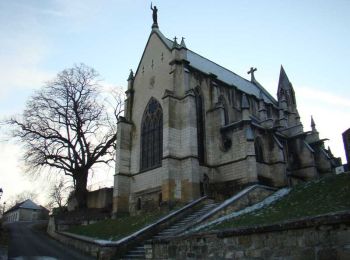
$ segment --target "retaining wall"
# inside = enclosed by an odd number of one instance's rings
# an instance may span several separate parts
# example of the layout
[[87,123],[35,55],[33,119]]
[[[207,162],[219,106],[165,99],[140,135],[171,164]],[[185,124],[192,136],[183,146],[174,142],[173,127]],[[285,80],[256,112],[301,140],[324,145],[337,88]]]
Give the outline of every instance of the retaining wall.
[[287,222],[281,224],[248,228],[234,229],[219,232],[217,231],[184,236],[166,240],[155,240],[151,243],[145,246],[146,250],[146,257],[149,259],[350,259],[350,211],[341,213]]

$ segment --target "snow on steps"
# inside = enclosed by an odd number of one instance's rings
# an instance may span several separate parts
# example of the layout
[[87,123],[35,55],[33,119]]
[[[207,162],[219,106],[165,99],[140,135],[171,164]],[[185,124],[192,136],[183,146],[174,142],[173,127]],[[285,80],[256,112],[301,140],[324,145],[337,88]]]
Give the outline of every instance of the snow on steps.
[[285,196],[290,192],[290,188],[282,188],[271,195],[267,197],[263,200],[262,201],[250,206],[236,212],[232,212],[231,214],[226,215],[214,220],[209,222],[195,227],[186,232],[186,233],[195,232],[199,231],[210,226],[215,225],[239,216],[244,214],[249,213],[267,206],[275,202]]

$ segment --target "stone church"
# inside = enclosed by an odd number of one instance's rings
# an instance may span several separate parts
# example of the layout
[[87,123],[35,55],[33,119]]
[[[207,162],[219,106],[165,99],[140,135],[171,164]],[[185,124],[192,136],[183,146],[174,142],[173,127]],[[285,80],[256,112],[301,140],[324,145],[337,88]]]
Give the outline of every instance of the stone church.
[[126,92],[125,111],[124,117],[120,117],[118,124],[116,152],[116,170],[113,197],[113,215],[129,213],[136,214],[144,211],[153,210],[179,202],[185,203],[205,195],[221,200],[233,195],[245,186],[257,183],[275,187],[281,187],[308,180],[333,172],[337,161],[329,150],[324,147],[324,139],[320,139],[314,122],[311,118],[312,131],[304,132],[298,111],[295,91],[285,71],[281,65],[276,99],[254,78],[255,69],[251,68],[249,72],[251,80],[249,81],[187,48],[183,38],[178,44],[177,39],[170,40],[164,36],[158,27],[156,14],[154,12],[152,29],[135,74],[131,71],[128,80],[128,88]]

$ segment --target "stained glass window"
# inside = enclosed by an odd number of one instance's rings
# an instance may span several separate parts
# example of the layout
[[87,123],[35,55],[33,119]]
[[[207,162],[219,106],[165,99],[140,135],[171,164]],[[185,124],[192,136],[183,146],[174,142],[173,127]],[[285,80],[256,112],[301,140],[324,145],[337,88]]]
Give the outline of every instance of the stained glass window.
[[145,170],[156,167],[161,165],[162,153],[163,124],[163,117],[162,110],[161,106],[157,100],[153,98],[151,98],[146,108],[142,120],[141,129],[141,170]]

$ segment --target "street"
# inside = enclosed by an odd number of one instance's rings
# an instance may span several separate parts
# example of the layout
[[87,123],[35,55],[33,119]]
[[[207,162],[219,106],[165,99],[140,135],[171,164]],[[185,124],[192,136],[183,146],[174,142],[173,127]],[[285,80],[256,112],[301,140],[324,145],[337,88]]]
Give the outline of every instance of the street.
[[38,223],[40,226],[40,222],[16,222],[5,225],[9,228],[9,241],[8,258],[11,260],[28,260],[26,259],[35,260],[53,260],[58,259],[67,260],[75,259],[88,260],[95,258],[85,255],[78,251],[72,248],[66,246],[53,239],[47,235],[44,229],[38,228]]

